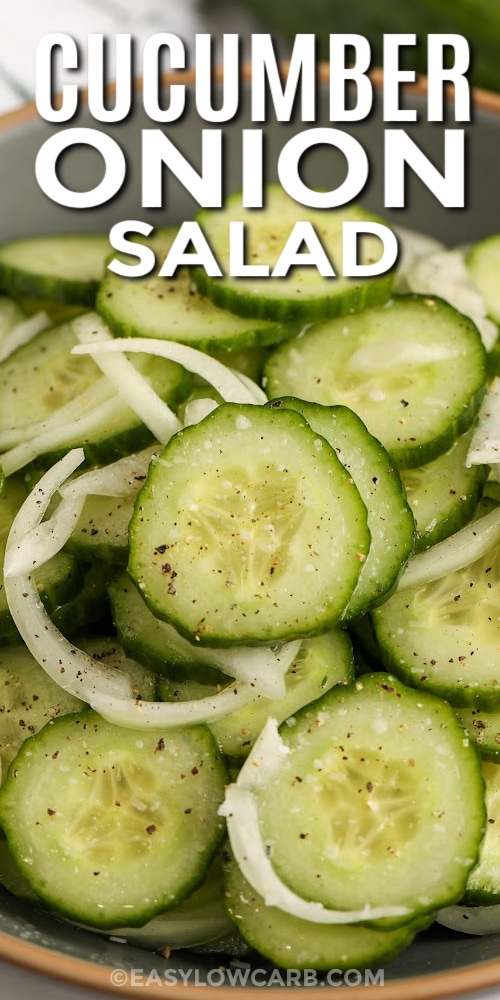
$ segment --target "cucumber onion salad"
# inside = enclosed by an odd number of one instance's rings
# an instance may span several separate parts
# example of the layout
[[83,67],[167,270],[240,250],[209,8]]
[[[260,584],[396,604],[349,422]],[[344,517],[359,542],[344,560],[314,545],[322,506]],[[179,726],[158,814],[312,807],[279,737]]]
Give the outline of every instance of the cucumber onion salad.
[[[402,258],[397,274],[358,280],[324,278],[306,263],[273,280],[213,278],[197,267],[130,280],[104,267],[107,243],[100,234],[16,240],[0,247],[0,434],[3,579],[0,588],[0,882],[24,902],[94,931],[164,952],[180,948],[251,958],[252,950],[286,969],[378,968],[437,920],[451,929],[476,934],[500,932],[500,364],[498,351],[500,235],[462,251],[401,229]],[[274,264],[281,229],[293,223],[294,203],[271,187],[265,211],[252,226],[250,251],[254,264]],[[218,260],[228,254],[220,212],[203,212],[203,225]],[[332,211],[322,217],[322,239],[338,261],[342,216]],[[148,240],[160,266],[177,233],[167,228]],[[237,196],[229,199],[224,221],[242,212]]]

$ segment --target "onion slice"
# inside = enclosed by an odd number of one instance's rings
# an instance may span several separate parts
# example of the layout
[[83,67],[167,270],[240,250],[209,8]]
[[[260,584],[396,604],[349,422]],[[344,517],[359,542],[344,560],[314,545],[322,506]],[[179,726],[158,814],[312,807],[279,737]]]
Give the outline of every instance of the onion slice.
[[230,402],[256,404],[256,393],[259,387],[252,383],[253,389],[249,389],[244,379],[214,358],[194,348],[174,342],[150,338],[118,338],[87,344],[81,344],[73,347],[72,354],[89,354],[96,359],[98,355],[117,352],[134,353],[147,353],[174,361],[180,364],[187,370],[202,377],[218,391],[225,401]]
[[466,567],[480,558],[500,542],[500,506],[469,524],[453,535],[437,543],[427,550],[412,557],[409,561],[397,585],[396,591],[419,587]]
[[269,719],[241,770],[235,783],[228,786],[224,802],[218,813],[226,818],[229,839],[236,861],[242,873],[251,886],[263,899],[266,905],[273,906],[300,919],[317,924],[350,924],[368,920],[407,915],[409,911],[405,906],[366,906],[361,910],[348,911],[328,909],[318,902],[303,899],[282,882],[272,866],[261,835],[255,790],[280,768],[288,749],[279,736],[276,719]]
[[[117,392],[134,411],[157,439],[163,443],[167,442],[174,433],[180,429],[181,424],[174,412],[158,395],[149,383],[121,352],[117,356],[95,355],[94,360],[109,380]],[[92,344],[112,341],[113,337],[107,326],[97,313],[88,313],[74,321],[73,326],[77,337],[81,344]]]
[[14,575],[12,565],[19,544],[26,535],[37,529],[53,495],[68,476],[72,474],[85,457],[82,449],[74,449],[45,474],[26,499],[15,518],[7,542],[5,562],[12,575],[6,574],[4,583],[6,596],[11,614],[20,634],[31,653],[51,678],[64,689],[84,701],[91,703],[93,696],[98,690],[116,698],[131,698],[131,685],[129,679],[115,671],[112,677],[90,656],[72,645],[61,633],[50,619],[40,599],[32,574],[19,573]]
[[41,311],[18,323],[10,330],[3,340],[0,346],[0,363],[9,357],[14,351],[28,343],[37,336],[37,334],[50,325],[50,321],[46,312]]

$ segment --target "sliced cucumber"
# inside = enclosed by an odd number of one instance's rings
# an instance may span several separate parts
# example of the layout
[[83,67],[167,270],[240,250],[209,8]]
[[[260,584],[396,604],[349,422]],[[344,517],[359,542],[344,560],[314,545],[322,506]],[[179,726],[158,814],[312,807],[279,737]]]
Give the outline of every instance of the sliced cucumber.
[[500,711],[487,712],[478,708],[464,708],[455,708],[457,716],[471,738],[475,743],[483,759],[500,764]]
[[366,509],[353,482],[328,443],[312,431],[304,419],[292,410],[273,411],[254,405],[223,404],[196,425],[177,433],[150,467],[147,480],[139,495],[130,528],[130,572],[151,609],[193,640],[209,645],[266,644],[326,631],[338,621],[354,589],[369,546]]
[[350,970],[355,969],[373,968],[391,960],[410,944],[418,930],[422,929],[422,921],[405,925],[391,930],[377,929],[358,925],[342,926],[327,926],[314,924],[281,911],[276,907],[265,904],[263,899],[249,884],[239,870],[233,858],[228,852],[225,867],[225,887],[226,905],[230,916],[241,934],[250,946],[284,969]]
[[12,295],[54,300],[58,302],[87,306],[93,305],[110,249],[108,236],[104,234],[80,233],[76,234],[61,234],[27,238],[5,243],[0,248],[0,287]]
[[[229,197],[224,209],[201,211],[198,219],[223,273],[223,277],[209,277],[204,269],[196,268],[193,275],[199,290],[219,305],[245,316],[254,316],[285,321],[298,318],[310,321],[328,316],[339,316],[388,299],[392,285],[392,274],[371,278],[345,278],[342,273],[342,224],[351,221],[379,221],[358,206],[344,207],[340,210],[320,211],[301,206],[277,185],[267,188],[265,210],[258,212],[243,208],[240,194]],[[229,224],[235,221],[244,222],[247,234],[246,260],[253,265],[267,265],[273,270],[296,223],[312,224],[321,243],[336,273],[336,277],[324,277],[314,265],[294,266],[286,277],[257,277],[243,278],[230,276],[230,261]],[[374,237],[366,237],[363,243],[362,264],[378,260],[380,256],[380,241]]]
[[24,743],[0,793],[0,820],[17,867],[39,897],[52,908],[80,922],[104,928],[140,924],[186,897],[202,882],[224,830],[216,813],[224,791],[225,771],[208,730],[201,726],[162,733],[141,732],[114,726],[90,711],[57,719]]
[[489,762],[484,762],[482,770],[485,786],[485,792],[487,815],[486,833],[482,844],[478,863],[470,873],[463,899],[463,903],[467,905],[500,904],[500,768],[498,764]]
[[500,625],[496,596],[499,584],[500,565],[498,548],[470,565],[424,586],[397,591],[383,605],[371,613],[382,662],[405,681],[413,686],[434,692],[457,706],[468,706],[495,711],[500,705]]
[[370,431],[381,441],[401,468],[418,466],[430,461],[447,450],[458,435],[469,427],[478,408],[485,386],[485,353],[479,333],[473,323],[441,300],[413,295],[396,297],[384,306],[365,310],[355,315],[315,325],[299,338],[281,345],[273,351],[265,366],[266,390],[270,398],[289,394],[327,405],[344,404],[357,412]]
[[86,562],[101,560],[113,565],[126,565],[129,553],[128,530],[134,507],[134,498],[96,496],[87,496],[82,512],[66,545],[66,550],[74,554]]
[[202,685],[210,684],[214,686],[227,683],[227,677],[219,670],[219,650],[195,645],[179,634],[172,625],[157,618],[148,607],[125,569],[114,576],[108,587],[112,616],[120,643],[129,656],[147,665],[161,676],[165,675],[174,685],[187,679],[191,682],[198,682]]
[[500,323],[500,293],[499,289],[500,279],[500,235],[493,235],[475,244],[468,255],[467,264],[473,283],[484,298],[489,315],[496,321]]
[[448,451],[433,461],[414,469],[401,469],[401,478],[416,521],[417,532],[415,550],[420,551],[447,537],[465,525],[473,516],[479,502],[488,472],[487,466],[477,465],[467,467],[465,463],[473,432],[469,431],[457,439]]
[[180,267],[172,277],[166,278],[158,275],[158,271],[172,243],[177,230],[169,229],[156,234],[154,238],[146,242],[155,253],[158,263],[156,271],[146,277],[132,280],[120,276],[108,270],[100,287],[96,303],[97,308],[116,335],[160,338],[185,343],[209,353],[216,351],[237,351],[252,347],[276,343],[298,332],[297,324],[293,325],[254,318],[246,319],[217,306],[208,298],[198,292],[192,278],[191,269]]
[[[346,634],[339,629],[303,641],[298,656],[285,675],[286,693],[282,699],[272,699],[261,696],[254,702],[209,725],[221,750],[227,757],[238,758],[246,757],[270,715],[280,722],[291,717],[297,711],[318,698],[336,684],[348,684],[354,679],[354,668],[351,645]],[[163,676],[158,683],[160,698],[167,701],[180,701],[193,699],[216,693],[217,686],[204,684],[192,679],[173,681]]]
[[29,652],[25,646],[12,646],[0,650],[0,747],[1,781],[5,780],[8,768],[25,739],[36,733],[50,720],[66,714],[82,710],[85,706],[82,701],[65,691],[49,678],[46,673]]
[[[71,349],[78,341],[70,321],[44,331],[28,344],[18,350],[0,365],[0,389],[9,403],[0,414],[0,431],[17,431],[19,443],[30,437],[36,438],[38,422],[51,419],[51,427],[54,432],[54,444],[47,443],[45,454],[56,455],[76,446],[83,446],[88,460],[97,463],[106,462],[139,449],[150,442],[152,436],[140,419],[115,392],[112,386],[89,357],[71,355]],[[164,359],[143,355],[132,362],[150,382],[157,393],[171,405],[175,405],[188,394],[191,382],[187,372],[179,365]],[[114,400],[113,410],[108,410],[106,418],[88,431],[79,433],[77,426],[73,433],[64,435],[64,444],[59,444],[58,436],[71,423],[67,411],[63,409],[60,424],[56,412],[73,400],[80,400],[79,406],[72,409],[72,420],[89,412],[87,392],[95,405]]]
[[479,852],[485,821],[483,785],[478,757],[450,707],[442,700],[408,689],[388,674],[366,675],[348,688],[337,687],[295,716],[295,725],[280,727],[280,735],[288,751],[273,768],[271,761],[255,786],[261,832],[275,871],[296,894],[334,909],[357,910],[369,905],[406,906],[409,914],[391,920],[402,924],[460,899]]
[[292,408],[301,413],[315,432],[322,435],[331,444],[342,463],[352,476],[368,511],[368,525],[371,537],[370,550],[361,570],[359,580],[342,617],[346,621],[361,616],[373,604],[379,602],[395,583],[414,547],[414,518],[408,505],[399,475],[387,452],[377,439],[370,434],[361,420],[354,412],[343,406],[328,407],[290,397],[282,397],[270,403],[271,408]]

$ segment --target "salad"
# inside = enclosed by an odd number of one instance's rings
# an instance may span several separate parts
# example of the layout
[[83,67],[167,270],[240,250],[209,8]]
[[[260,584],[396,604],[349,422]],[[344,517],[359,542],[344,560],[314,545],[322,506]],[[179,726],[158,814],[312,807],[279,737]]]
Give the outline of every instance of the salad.
[[[211,278],[196,268],[131,280],[106,269],[107,239],[100,235],[66,235],[13,241],[0,247],[0,462],[2,470],[3,580],[0,596],[0,826],[0,882],[23,901],[89,929],[166,953],[179,947],[237,957],[258,954],[287,969],[378,968],[435,921],[476,934],[499,931],[500,690],[496,596],[500,533],[497,353],[500,236],[454,252],[421,235],[400,230],[402,255],[395,275],[334,283],[304,266],[275,282]],[[293,223],[294,204],[272,187],[248,252],[255,263],[273,263],[276,224]],[[221,213],[202,213],[216,255],[225,253]],[[175,230],[163,230],[148,241],[160,262],[175,238]],[[332,212],[327,238],[337,254],[342,215]],[[236,197],[228,200],[227,216],[242,210]]]

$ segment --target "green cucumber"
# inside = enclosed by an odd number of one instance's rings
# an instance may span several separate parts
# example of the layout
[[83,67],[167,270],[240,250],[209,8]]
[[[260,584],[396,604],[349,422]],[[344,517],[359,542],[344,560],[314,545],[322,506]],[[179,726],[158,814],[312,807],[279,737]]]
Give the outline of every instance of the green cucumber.
[[0,287],[12,295],[52,300],[59,302],[91,307],[94,303],[98,287],[110,249],[108,235],[92,233],[50,235],[20,239],[0,245]]
[[395,593],[380,607],[373,610],[371,614],[382,663],[407,683],[424,690],[431,691],[458,707],[467,706],[493,711],[500,707],[500,628],[496,598],[500,568],[499,553],[497,547],[470,565],[419,587],[407,588]]
[[192,640],[208,645],[269,644],[326,631],[338,622],[353,591],[370,544],[365,508],[354,483],[328,443],[312,431],[301,415],[286,409],[273,411],[256,405],[222,404],[199,423],[176,434],[150,466],[148,477],[137,499],[130,530],[129,571],[152,611]]
[[482,844],[478,863],[469,875],[465,892],[462,901],[466,905],[495,905],[500,903],[500,768],[497,763],[485,762],[482,767],[482,771],[485,784],[485,795],[487,815],[486,833]]
[[328,980],[329,985],[341,985],[340,971],[380,967],[391,960],[412,942],[418,930],[422,929],[422,920],[393,929],[372,928],[358,925],[319,925],[286,913],[273,906],[265,904],[261,896],[251,887],[238,868],[230,852],[226,852],[225,873],[225,896],[228,912],[242,936],[251,947],[283,969],[304,970],[335,971]]
[[[71,447],[84,446],[88,462],[104,463],[139,449],[150,443],[152,436],[137,415],[118,395],[90,357],[71,355],[71,349],[78,341],[71,321],[42,332],[28,344],[20,348],[0,365],[0,390],[9,402],[0,415],[0,431],[17,431],[22,441],[30,424],[50,419],[56,434],[71,422],[66,411],[62,410],[61,423],[57,424],[57,410],[75,399],[81,399],[81,409],[71,411],[73,419],[88,412],[85,394],[89,393],[96,405],[109,400],[113,410],[107,410],[106,417],[90,430],[79,433],[77,426],[71,440],[65,439],[64,445],[48,445],[45,454],[53,458],[65,453]],[[162,399],[174,406],[188,394],[191,383],[190,377],[181,366],[164,359],[142,355],[132,363],[150,382]]]
[[352,477],[367,508],[371,541],[369,553],[362,567],[359,579],[342,617],[346,621],[359,617],[372,605],[381,601],[395,583],[414,547],[414,519],[406,498],[399,474],[386,450],[367,430],[360,418],[345,406],[328,407],[290,397],[280,397],[269,404],[271,408],[291,408],[302,414],[315,432],[322,435],[334,449],[340,460]]
[[409,503],[414,515],[417,529],[415,551],[420,551],[442,540],[460,529],[472,518],[479,503],[488,472],[487,467],[481,465],[465,466],[473,431],[469,431],[457,438],[448,451],[433,461],[416,468],[401,470],[401,477]]
[[451,709],[443,700],[407,688],[389,674],[370,674],[360,678],[350,687],[337,687],[295,716],[294,726],[281,725],[280,735],[288,751],[256,781],[255,790],[261,833],[274,869],[290,889],[304,899],[318,901],[330,909],[361,910],[366,906],[406,906],[408,914],[383,919],[382,926],[403,924],[461,899],[469,873],[476,862],[483,835],[485,819],[483,784],[478,756]]
[[[189,268],[179,268],[171,278],[158,276],[159,267],[145,278],[125,278],[108,270],[101,284],[96,302],[97,309],[117,336],[151,337],[180,342],[209,353],[235,351],[276,343],[298,333],[297,322],[293,325],[256,318],[246,319],[216,305],[197,290]],[[155,253],[158,263],[162,264],[176,234],[175,228],[155,233],[155,238],[145,241]],[[121,255],[117,255],[119,260],[126,259]]]
[[292,395],[327,405],[344,404],[358,413],[370,432],[381,441],[400,468],[421,466],[446,451],[457,437],[469,427],[476,413],[485,388],[485,353],[478,330],[472,322],[441,300],[415,295],[393,298],[386,305],[368,309],[351,316],[314,325],[299,338],[281,345],[272,352],[265,366],[265,385],[269,398]]
[[[199,291],[218,305],[245,316],[254,316],[283,321],[300,319],[308,322],[330,316],[340,316],[360,309],[367,305],[387,301],[392,285],[392,274],[369,278],[347,278],[342,275],[342,231],[344,222],[381,221],[359,207],[354,205],[337,210],[321,211],[302,206],[286,194],[282,188],[272,185],[267,188],[265,210],[261,212],[243,208],[240,194],[230,196],[222,210],[206,210],[199,213],[198,220],[223,272],[224,277],[212,277],[200,268],[195,268],[193,276]],[[294,266],[286,277],[230,277],[229,224],[234,221],[243,222],[247,230],[247,261],[253,265],[268,265],[273,270],[295,223],[312,224],[336,273],[334,278],[321,275],[314,265]],[[362,264],[380,258],[380,241],[374,237],[367,237],[363,244]]]
[[216,812],[224,793],[225,771],[207,728],[200,726],[167,732],[138,732],[107,723],[95,713],[89,711],[53,721],[23,744],[0,792],[0,820],[16,865],[36,894],[51,908],[75,920],[102,928],[141,924],[191,894],[204,879],[224,829]]
[[85,706],[81,700],[65,691],[52,680],[24,646],[17,645],[0,649],[0,749],[1,781],[5,780],[8,768],[25,739],[39,731],[48,721],[57,717],[82,710]]

